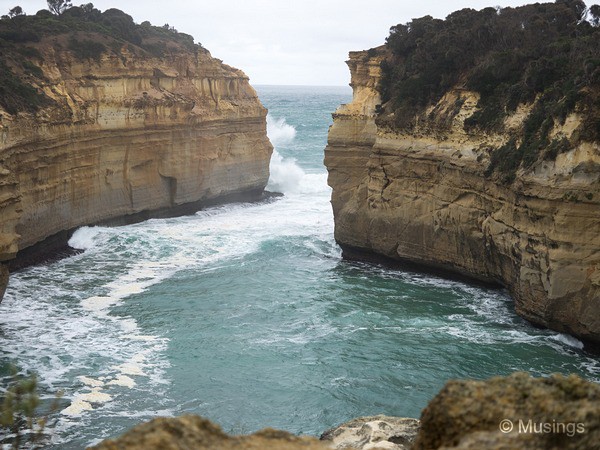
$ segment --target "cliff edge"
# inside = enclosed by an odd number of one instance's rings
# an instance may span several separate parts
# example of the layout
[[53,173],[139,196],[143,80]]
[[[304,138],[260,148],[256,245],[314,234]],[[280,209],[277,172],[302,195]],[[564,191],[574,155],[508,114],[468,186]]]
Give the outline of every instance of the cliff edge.
[[[456,73],[444,72],[429,55],[436,49],[418,49],[436,35],[440,47],[466,28],[465,46],[484,22],[499,34],[489,38],[490,46],[510,47],[510,36],[501,22],[523,24],[515,27],[514,46],[527,37],[527,19],[546,11],[551,24],[554,16],[564,19],[564,4],[582,5],[576,1],[499,10],[491,8],[478,12],[463,9],[442,21],[430,18],[416,19],[407,26],[394,26],[386,46],[361,52],[351,52],[348,64],[352,75],[353,101],[336,110],[325,153],[335,221],[335,237],[348,257],[367,258],[374,255],[461,274],[506,286],[514,299],[517,313],[535,324],[572,334],[595,344],[600,343],[600,149],[597,99],[600,92],[600,71],[596,66],[574,67],[580,84],[576,86],[569,71],[555,79],[546,76],[537,89],[531,79],[541,63],[530,55],[515,63],[524,79],[506,80],[515,73],[505,70],[507,53],[477,48],[471,64],[457,64]],[[578,18],[584,13],[573,8],[571,28],[581,43],[597,42],[599,28]],[[547,41],[531,41],[550,56],[556,49],[542,47]],[[453,55],[450,48],[445,54],[450,65]],[[539,30],[540,23],[531,23],[531,29]],[[592,70],[587,78],[580,73]]]
[[266,112],[244,73],[222,63],[188,36],[168,27],[155,27],[146,22],[137,26],[131,17],[113,8],[102,13],[90,5],[70,9],[57,16],[41,10],[34,16],[21,15],[0,20],[0,48],[3,54],[0,82],[0,261],[10,261],[32,246],[60,233],[80,226],[125,217],[148,217],[158,213],[193,212],[208,203],[232,199],[254,199],[261,195],[269,176],[269,163],[272,147],[266,135]]

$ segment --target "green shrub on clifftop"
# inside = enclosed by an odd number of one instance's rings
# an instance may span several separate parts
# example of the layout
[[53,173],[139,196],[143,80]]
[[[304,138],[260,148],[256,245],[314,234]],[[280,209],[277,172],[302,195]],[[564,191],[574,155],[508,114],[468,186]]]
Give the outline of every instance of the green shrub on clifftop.
[[543,156],[548,159],[558,152],[547,147],[551,144],[549,133],[555,123],[563,123],[568,115],[576,110],[582,112],[586,120],[584,133],[578,137],[592,141],[600,139],[600,6],[594,5],[588,10],[582,0],[558,0],[554,3],[538,3],[515,8],[486,8],[480,11],[465,9],[452,13],[444,21],[427,16],[392,27],[386,42],[387,56],[383,63],[380,90],[384,106],[377,123],[409,132],[428,107],[437,103],[449,89],[460,87],[480,93],[478,110],[463,123],[468,133],[503,132],[504,119],[521,104],[535,103],[532,113],[527,118],[515,149],[509,144],[498,150],[499,154],[511,153],[511,162],[500,164],[493,157],[488,176],[498,169],[505,180],[515,179],[513,173],[519,166],[530,167]]
[[54,13],[44,9],[33,15],[4,16],[0,21],[0,53],[2,57],[0,64],[0,105],[10,114],[16,114],[23,111],[33,112],[45,105],[53,102],[42,91],[45,80],[40,64],[44,48],[53,47],[57,51],[69,50],[75,59],[99,61],[103,53],[112,52],[119,54],[122,47],[128,46],[131,52],[141,55],[160,57],[181,52],[195,52],[202,48],[192,37],[167,25],[158,27],[145,22],[140,25],[136,24],[131,16],[117,9],[109,9],[103,12],[95,8],[92,3],[71,7],[69,2],[52,2],[55,7],[51,7]]

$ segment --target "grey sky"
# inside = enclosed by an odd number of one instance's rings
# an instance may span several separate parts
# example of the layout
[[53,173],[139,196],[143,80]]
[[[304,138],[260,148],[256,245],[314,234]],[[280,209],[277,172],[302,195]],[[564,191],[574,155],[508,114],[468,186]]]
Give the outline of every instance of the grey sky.
[[[244,70],[254,84],[346,85],[349,81],[349,74],[345,62],[349,51],[366,49],[382,44],[388,34],[390,26],[426,15],[443,18],[453,11],[467,7],[479,9],[489,6],[516,6],[535,1],[513,0],[328,0],[304,0],[300,1],[268,0],[222,0],[202,1],[180,0],[92,0],[93,4],[103,11],[110,8],[118,8],[131,15],[137,23],[148,20],[154,25],[168,24],[183,32],[190,34],[216,57],[231,65]],[[0,0],[0,13],[5,15],[12,6],[20,5],[28,15],[46,7],[46,0]],[[74,0],[73,5],[89,2]]]

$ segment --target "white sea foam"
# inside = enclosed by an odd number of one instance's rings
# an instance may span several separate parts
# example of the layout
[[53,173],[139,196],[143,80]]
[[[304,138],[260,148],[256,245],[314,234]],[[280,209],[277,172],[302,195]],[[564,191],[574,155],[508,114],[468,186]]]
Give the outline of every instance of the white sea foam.
[[552,339],[557,341],[570,347],[572,347],[578,349],[583,349],[584,347],[584,343],[579,340],[569,335],[559,333],[551,336]]
[[136,384],[134,380],[128,376],[126,375],[119,375],[118,377],[113,380],[110,381],[106,384],[110,385],[123,386],[121,387],[133,388]]
[[113,366],[112,368],[126,375],[140,376],[144,376],[145,374],[140,366],[140,365],[130,362],[128,363],[124,363],[118,366]]
[[267,186],[267,190],[284,193],[286,194],[293,193],[298,191],[301,183],[306,174],[297,164],[296,160],[292,158],[283,158],[276,149],[274,150],[271,158],[270,167],[270,175],[269,182]]
[[74,417],[80,417],[83,412],[93,410],[93,404],[98,404],[110,402],[112,400],[112,396],[101,391],[100,387],[95,387],[89,392],[81,393],[76,395],[72,400],[69,406],[61,411],[62,415]]
[[131,358],[131,361],[135,363],[140,363],[146,360],[149,352],[148,351],[144,351],[136,354]]
[[319,194],[326,197],[329,199],[331,192],[331,188],[327,184],[327,174],[323,173],[316,174],[305,174],[300,181],[297,191],[302,194],[312,195]]
[[83,393],[78,395],[77,398],[78,399],[91,404],[98,403],[104,403],[108,402],[112,400],[112,396],[106,393],[101,391],[100,388],[93,388],[91,392]]
[[[88,425],[117,417],[145,419],[157,415],[173,415],[181,412],[177,399],[170,398],[169,380],[168,339],[152,328],[161,329],[156,316],[168,312],[157,308],[150,291],[166,279],[175,284],[178,276],[191,269],[199,279],[209,272],[229,267],[251,270],[253,257],[244,259],[273,241],[292,242],[323,261],[341,258],[333,237],[333,221],[325,172],[313,173],[310,168],[302,169],[296,160],[284,157],[300,138],[293,127],[284,120],[268,116],[269,135],[277,150],[273,156],[269,189],[282,191],[287,195],[276,202],[250,205],[232,204],[203,210],[193,216],[153,220],[125,227],[83,227],[73,235],[70,245],[86,251],[75,257],[16,273],[2,304],[0,347],[25,370],[36,370],[45,393],[65,389],[65,399],[72,400],[55,429],[69,437],[86,435]],[[445,325],[443,318],[387,321],[385,314],[367,316],[374,322],[365,324],[355,310],[337,312],[344,326],[338,338],[358,338],[353,332],[384,333],[408,333],[417,336],[436,334],[447,340],[456,338],[477,344],[526,342],[541,346],[549,342],[564,353],[573,353],[572,349],[547,334],[504,327],[515,320],[505,296],[431,277],[407,275],[381,269],[381,275],[435,291],[447,289],[457,294],[459,311]],[[305,346],[307,342],[338,335],[338,329],[327,322],[310,323],[303,329],[302,322],[269,335],[247,340],[248,344],[287,350],[292,345]],[[356,275],[357,283],[368,282],[377,269],[366,265],[362,276]],[[600,374],[598,364],[590,363],[581,370]],[[329,303],[331,299],[324,295],[318,303]],[[232,310],[232,321],[241,313]],[[173,297],[167,301],[175,304],[180,299]]]
[[269,190],[288,194],[301,192],[306,193],[312,189],[322,189],[322,184],[307,179],[307,175],[303,169],[299,166],[296,159],[282,156],[278,150],[282,147],[290,144],[294,139],[296,135],[296,129],[291,125],[287,124],[285,118],[276,119],[269,115],[267,117],[267,132],[269,137],[275,148],[272,155],[270,163],[270,176],[267,188]]
[[266,120],[267,124],[267,134],[274,147],[291,143],[294,139],[296,135],[296,130],[294,126],[287,124],[285,118],[280,118],[276,119],[268,113]]
[[156,336],[148,335],[138,335],[128,334],[122,336],[124,339],[128,339],[133,340],[150,342],[151,341],[156,341],[158,338]]
[[101,387],[105,384],[104,383],[103,381],[84,376],[81,376],[77,377],[81,382],[88,386],[93,387]]
[[87,250],[95,245],[95,239],[102,230],[102,227],[82,227],[74,232],[73,236],[69,240],[67,244],[73,248],[81,250]]
[[69,406],[61,411],[61,414],[68,416],[75,417],[81,416],[84,411],[88,411],[93,410],[92,404],[88,402],[78,398],[73,400]]
[[82,300],[80,303],[83,309],[93,312],[97,314],[105,315],[108,309],[118,303],[119,299],[115,297],[97,296],[93,296]]
[[[136,320],[130,317],[112,314],[113,308],[174,273],[171,258],[160,259],[161,248],[151,240],[145,242],[151,245],[140,245],[138,233],[120,228],[95,227],[78,230],[71,241],[73,247],[87,250],[83,254],[62,260],[47,266],[36,266],[15,274],[11,280],[11,287],[1,306],[10,306],[0,317],[0,321],[7,332],[0,340],[6,339],[13,343],[4,354],[9,355],[13,352],[23,370],[33,370],[40,375],[40,384],[49,395],[58,391],[60,386],[70,404],[60,412],[61,419],[49,426],[58,434],[69,433],[91,417],[104,409],[122,408],[127,405],[114,406],[114,389],[135,387],[137,383],[130,377],[143,375],[145,381],[139,389],[165,384],[164,372],[169,363],[162,360],[167,340],[157,336],[141,335]],[[153,357],[142,366],[131,360],[143,350]],[[71,422],[69,418],[76,418],[78,422]],[[95,372],[88,372],[92,366]],[[74,303],[81,307],[73,308]]]
[[134,319],[130,318],[123,318],[118,321],[120,326],[123,331],[123,332],[127,333],[126,336],[135,333],[139,328],[137,323]]

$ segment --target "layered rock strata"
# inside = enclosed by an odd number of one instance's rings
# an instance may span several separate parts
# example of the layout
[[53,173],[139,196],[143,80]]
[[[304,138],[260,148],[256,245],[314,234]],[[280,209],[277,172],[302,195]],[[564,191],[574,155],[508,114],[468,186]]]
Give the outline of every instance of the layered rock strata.
[[97,60],[82,60],[43,41],[36,46],[40,57],[33,61],[43,73],[43,83],[35,86],[52,101],[35,113],[23,112],[12,115],[0,109],[0,261],[10,261],[24,250],[62,231],[126,216],[148,217],[154,213],[197,210],[204,204],[232,198],[252,199],[260,196],[268,180],[272,147],[266,135],[266,110],[259,101],[245,74],[224,64],[201,47],[196,51],[174,51],[161,58],[130,49],[126,44],[118,51],[106,52]]
[[[381,49],[375,52],[351,52],[348,64],[352,74],[353,101],[336,110],[325,153],[325,163],[329,172],[328,184],[333,188],[332,203],[335,220],[335,237],[347,256],[365,258],[374,255],[461,274],[506,286],[514,298],[517,313],[533,323],[572,334],[591,342],[600,343],[600,183],[600,147],[598,143],[580,141],[572,150],[558,155],[555,161],[544,161],[527,172],[519,171],[515,183],[506,185],[485,176],[490,150],[508,142],[510,131],[520,128],[532,105],[523,105],[505,121],[506,134],[468,134],[463,127],[464,121],[477,110],[478,94],[457,88],[448,92],[429,112],[430,122],[408,134],[377,126],[376,119],[381,101],[378,89],[383,53]],[[570,138],[581,131],[582,117],[574,112],[562,125],[556,124],[550,135]],[[437,128],[431,124],[457,105],[461,105],[450,127]]]

